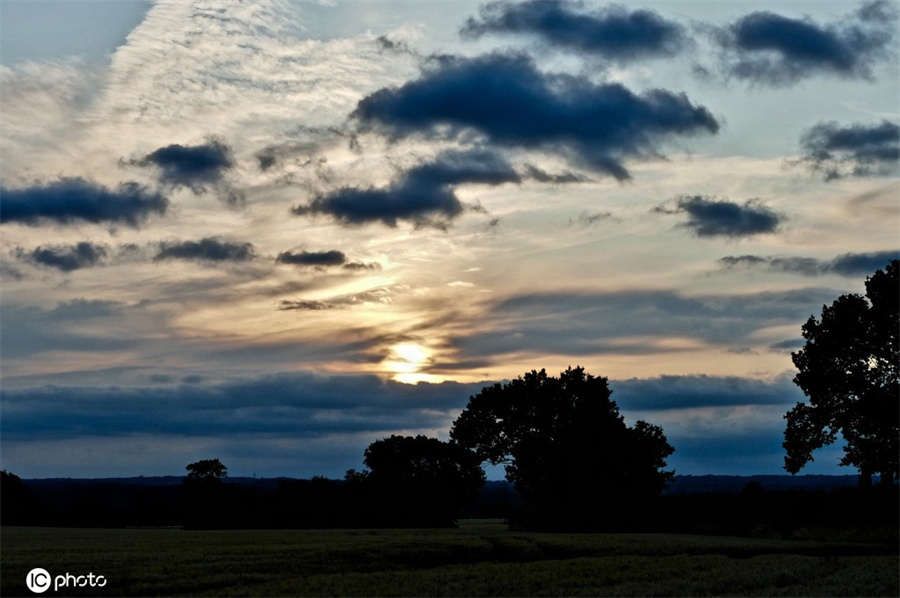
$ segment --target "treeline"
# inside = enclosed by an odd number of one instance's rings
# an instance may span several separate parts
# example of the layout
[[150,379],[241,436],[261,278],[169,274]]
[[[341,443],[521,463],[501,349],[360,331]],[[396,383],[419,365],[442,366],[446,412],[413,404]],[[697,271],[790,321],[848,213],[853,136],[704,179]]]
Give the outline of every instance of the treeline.
[[[5,472],[0,482],[3,525],[33,525],[86,527],[183,526],[189,528],[313,528],[424,527],[452,525],[459,518],[503,518],[518,526],[527,519],[527,505],[509,482],[488,482],[454,512],[444,511],[444,517],[436,519],[434,505],[421,501],[422,495],[410,494],[401,501],[394,492],[377,494],[346,480],[248,479],[228,480],[195,493],[196,489],[178,479],[152,484],[144,481],[60,480],[23,481]],[[796,490],[765,490],[756,482],[746,483],[742,492],[709,492],[664,495],[614,511],[599,512],[594,525],[580,528],[608,531],[669,532],[742,535],[784,536],[849,531],[854,537],[877,540],[896,540],[899,525],[897,488],[843,488]]]
[[375,487],[359,480],[337,480],[318,477],[311,479],[278,479],[224,478],[218,482],[198,481],[187,478],[164,478],[151,482],[137,478],[126,480],[90,480],[68,479],[23,480],[3,470],[0,474],[0,519],[4,525],[29,525],[79,527],[181,526],[192,528],[320,528],[343,527],[445,527],[454,525],[458,518],[506,518],[521,506],[521,500],[510,483],[487,482],[463,502],[450,504],[446,497],[435,497],[427,490],[407,490],[401,495],[400,488]]

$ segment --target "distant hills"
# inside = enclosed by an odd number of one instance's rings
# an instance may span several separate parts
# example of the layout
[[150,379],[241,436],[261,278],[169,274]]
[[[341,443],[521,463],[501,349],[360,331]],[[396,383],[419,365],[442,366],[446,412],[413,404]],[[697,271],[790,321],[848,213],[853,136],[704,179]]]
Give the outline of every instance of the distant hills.
[[[735,494],[741,492],[750,482],[757,482],[765,491],[786,491],[791,490],[824,491],[857,486],[858,480],[857,475],[762,475],[742,476],[720,475],[677,475],[663,493],[667,495],[683,495],[713,493]],[[103,478],[36,478],[22,480],[30,487],[36,489],[48,489],[61,486],[128,486],[161,487],[181,485],[184,476],[139,476],[137,477]],[[274,489],[283,481],[297,478],[280,477],[272,478],[229,477],[224,479],[227,483],[254,487],[260,490]],[[489,493],[506,490],[511,491],[509,482],[501,480],[487,482],[484,490]]]

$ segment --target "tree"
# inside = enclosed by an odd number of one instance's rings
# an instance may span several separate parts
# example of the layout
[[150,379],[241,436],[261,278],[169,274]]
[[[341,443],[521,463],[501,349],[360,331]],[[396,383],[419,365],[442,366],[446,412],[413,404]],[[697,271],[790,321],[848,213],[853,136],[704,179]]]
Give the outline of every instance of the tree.
[[900,323],[900,260],[894,260],[883,270],[878,270],[866,280],[866,297],[856,294],[843,294],[829,306],[823,306],[820,321],[811,316],[801,329],[806,345],[791,356],[798,372],[793,379],[809,399],[809,403],[798,402],[785,416],[787,422],[783,446],[786,450],[785,469],[794,474],[813,459],[812,451],[834,442],[840,434],[845,441],[844,454],[840,464],[854,466],[860,471],[860,485],[870,485],[872,474],[879,473],[883,484],[888,485],[897,479],[900,429],[900,346],[898,342]]
[[5,470],[0,470],[0,521],[4,525],[19,525],[27,523],[33,514],[35,501],[24,482],[16,475]]
[[184,527],[196,529],[210,529],[236,526],[235,514],[237,510],[229,503],[234,501],[234,488],[228,489],[222,480],[227,474],[227,467],[216,458],[202,460],[186,465],[188,473],[183,483]]
[[606,378],[588,375],[579,367],[567,369],[557,377],[548,376],[545,370],[531,372],[508,383],[489,386],[470,398],[468,405],[453,424],[450,439],[475,452],[480,460],[505,464],[507,480],[513,483],[528,505],[531,516],[541,525],[608,525],[611,519],[610,509],[621,509],[657,495],[675,472],[665,471],[666,459],[673,451],[660,427],[639,420],[634,427],[627,427],[611,395]]
[[451,525],[456,518],[460,507],[474,496],[484,481],[484,473],[480,466],[481,461],[475,454],[457,444],[444,442],[434,438],[393,435],[374,442],[365,450],[364,461],[369,471],[362,472],[348,471],[346,480],[351,484],[362,485],[372,492],[382,515],[397,525]]
[[216,458],[197,461],[186,466],[188,473],[187,478],[194,480],[219,480],[227,475],[227,467],[218,460],[220,459]]

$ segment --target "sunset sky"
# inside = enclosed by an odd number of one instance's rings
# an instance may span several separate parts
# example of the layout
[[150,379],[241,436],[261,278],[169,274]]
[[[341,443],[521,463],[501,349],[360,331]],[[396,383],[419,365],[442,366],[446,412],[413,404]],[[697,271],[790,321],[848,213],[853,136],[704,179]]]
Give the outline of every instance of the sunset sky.
[[[422,433],[446,439],[450,423],[480,386],[544,367],[553,375],[573,364],[608,378],[627,421],[644,419],[662,425],[676,452],[668,462],[681,474],[781,473],[783,414],[803,395],[790,381],[802,323],[842,293],[863,291],[865,277],[900,255],[900,73],[896,3],[659,1],[624,6],[542,0],[485,4],[469,0],[0,1],[0,272],[2,279],[2,467],[23,477],[181,474],[188,461],[219,456],[233,475],[339,476],[360,464],[366,444],[392,433]],[[839,446],[822,451],[803,473],[854,473],[838,466]]]

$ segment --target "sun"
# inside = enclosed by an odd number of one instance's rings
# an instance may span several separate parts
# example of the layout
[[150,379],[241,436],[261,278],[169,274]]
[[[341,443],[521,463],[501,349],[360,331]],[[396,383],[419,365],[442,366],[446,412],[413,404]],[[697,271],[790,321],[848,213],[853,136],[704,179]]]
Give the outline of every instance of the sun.
[[432,352],[426,347],[416,343],[407,342],[397,344],[391,347],[390,355],[383,363],[387,370],[393,374],[393,380],[408,384],[413,384],[424,381],[429,382],[440,381],[439,377],[420,371],[432,362]]

